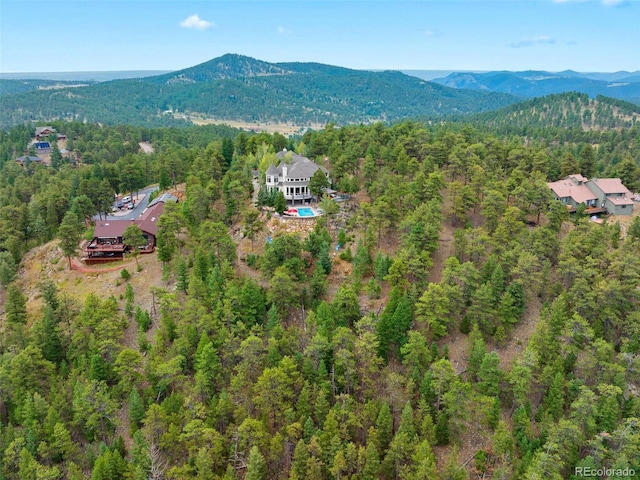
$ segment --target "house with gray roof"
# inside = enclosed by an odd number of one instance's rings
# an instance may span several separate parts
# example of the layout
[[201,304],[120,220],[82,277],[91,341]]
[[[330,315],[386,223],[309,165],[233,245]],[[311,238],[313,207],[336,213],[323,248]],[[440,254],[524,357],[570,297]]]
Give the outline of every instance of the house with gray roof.
[[306,157],[284,150],[276,153],[276,157],[281,161],[277,166],[271,165],[266,172],[266,189],[271,192],[275,190],[282,192],[286,200],[294,203],[297,201],[305,202],[311,199],[312,195],[309,190],[309,183],[311,178],[319,168],[325,174],[330,181],[328,169],[315,163]]
[[55,132],[55,129],[51,126],[43,126],[41,127],[36,127],[35,132],[35,138],[39,140],[43,138],[48,138],[49,135]]
[[28,155],[24,155],[17,158],[16,157],[16,162],[22,166],[26,166],[30,164],[30,163],[37,164],[43,164],[43,160],[41,157],[37,156]]
[[175,196],[169,193],[162,193],[148,204],[147,209],[151,208],[157,204],[160,203],[168,203],[166,202],[177,203],[179,199]]

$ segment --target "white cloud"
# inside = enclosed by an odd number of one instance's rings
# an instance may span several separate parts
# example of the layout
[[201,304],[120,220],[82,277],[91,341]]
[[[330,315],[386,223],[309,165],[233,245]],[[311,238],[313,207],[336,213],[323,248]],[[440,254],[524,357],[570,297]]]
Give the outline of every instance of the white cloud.
[[212,26],[216,25],[212,23],[199,18],[198,14],[195,14],[188,17],[179,24],[185,28],[190,28],[198,30],[204,30]]
[[282,26],[278,26],[278,33],[281,34],[291,34],[292,32],[291,30],[286,28]]
[[508,45],[513,48],[522,48],[531,47],[536,45],[547,44],[554,44],[557,42],[554,38],[544,35],[536,37],[522,40],[512,43]]

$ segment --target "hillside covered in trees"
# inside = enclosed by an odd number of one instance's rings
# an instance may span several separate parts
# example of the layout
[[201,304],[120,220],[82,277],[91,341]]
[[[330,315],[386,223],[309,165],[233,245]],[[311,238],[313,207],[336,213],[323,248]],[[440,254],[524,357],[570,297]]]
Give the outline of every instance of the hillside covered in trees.
[[556,129],[593,130],[601,130],[630,128],[640,122],[640,106],[629,102],[602,96],[591,98],[585,93],[570,92],[537,98],[503,108],[493,112],[472,115],[467,121],[477,121],[479,125],[484,125],[521,132],[550,127]]
[[[588,177],[620,176],[631,190],[639,188],[640,131],[637,126],[618,130],[539,129],[526,137],[485,126],[456,124],[435,126],[406,121],[392,125],[333,126],[295,138],[210,127],[148,129],[59,122],[53,126],[67,137],[80,163],[22,167],[14,161],[30,140],[33,126],[18,126],[0,134],[0,457],[0,478],[11,479],[335,479],[574,479],[575,467],[615,469],[610,478],[629,478],[629,468],[640,473],[640,295],[640,216],[623,227],[613,217],[600,226],[579,215],[570,217],[565,207],[552,199],[546,183],[576,172]],[[133,177],[142,186],[157,182],[163,189],[183,184],[185,200],[166,209],[158,223],[158,250],[139,264],[127,262],[127,272],[85,277],[62,262],[65,239],[88,232],[87,220],[104,209],[103,198],[123,189]],[[328,166],[336,188],[353,194],[350,202],[321,201],[325,216],[297,229],[272,215],[269,196],[260,191],[258,209],[251,204],[253,171],[264,172],[284,147]],[[102,281],[110,283],[88,294],[80,286]],[[139,152],[140,140],[154,146],[153,154]],[[41,248],[54,254],[32,262]],[[39,281],[29,283],[35,267]]]
[[516,102],[518,98],[507,94],[456,90],[396,72],[371,72],[310,63],[271,64],[239,55],[227,55],[181,71],[157,76],[112,81],[81,88],[31,91],[18,95],[0,95],[0,126],[6,127],[25,121],[77,120],[110,124],[130,124],[150,126],[165,126],[179,124],[181,118],[196,114],[223,121],[268,122],[290,123],[301,126],[334,123],[340,124],[382,121],[393,122],[404,118],[421,116],[440,117],[450,114],[493,110]]

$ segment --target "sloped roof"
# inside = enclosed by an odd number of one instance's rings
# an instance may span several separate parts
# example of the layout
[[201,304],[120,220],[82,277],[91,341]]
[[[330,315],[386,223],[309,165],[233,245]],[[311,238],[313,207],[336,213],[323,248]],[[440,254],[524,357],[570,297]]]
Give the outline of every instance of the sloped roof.
[[606,194],[610,194],[631,195],[631,193],[622,183],[621,179],[617,178],[606,178],[596,179],[598,178],[590,180],[595,184]]
[[320,168],[325,174],[327,171],[324,167],[320,166],[308,159],[303,157],[303,159],[298,161],[290,166],[287,173],[287,177],[300,178],[310,178]]
[[43,132],[47,130],[51,132],[56,130],[51,126],[44,126],[42,127],[36,127],[35,134],[37,136],[38,136],[43,133]]
[[583,203],[588,200],[594,200],[598,198],[585,184],[579,185],[568,179],[547,183],[548,187],[560,198],[570,197],[577,203]]
[[632,199],[624,196],[617,196],[613,197],[608,197],[605,199],[616,205],[631,205],[634,203]]
[[276,153],[276,158],[283,159],[290,157],[291,159],[290,163],[292,163],[297,162],[303,160],[309,160],[308,158],[291,151],[287,151],[286,149]]
[[317,164],[306,157],[284,150],[277,153],[275,157],[282,159],[291,159],[287,162],[283,161],[276,167],[272,165],[268,168],[266,174],[276,176],[282,174],[283,167],[287,166],[287,178],[309,178],[320,168],[325,174],[329,173],[327,169]]
[[133,223],[139,226],[142,232],[156,236],[157,234],[157,221],[162,213],[164,206],[164,202],[159,202],[148,208],[135,220],[118,220],[96,221],[95,224],[94,237],[99,238],[113,238],[122,237],[127,227]]
[[167,193],[163,193],[153,200],[148,204],[147,208],[150,208],[155,205],[159,203],[163,203],[170,202],[177,203],[179,199],[175,196],[171,194]]
[[565,178],[572,179],[580,184],[580,182],[584,183],[588,181],[588,179],[582,175],[580,174],[572,174]]
[[109,220],[105,221],[96,221],[95,224],[94,237],[101,238],[113,238],[122,237],[126,227],[133,222],[130,220]]
[[151,234],[155,236],[157,235],[157,221],[162,213],[164,206],[164,202],[159,202],[152,206],[147,208],[139,218],[134,221],[140,228],[143,232]]
[[34,162],[39,163],[43,161],[43,159],[42,158],[37,156],[26,155],[17,158],[16,161],[19,162],[25,163],[26,162]]

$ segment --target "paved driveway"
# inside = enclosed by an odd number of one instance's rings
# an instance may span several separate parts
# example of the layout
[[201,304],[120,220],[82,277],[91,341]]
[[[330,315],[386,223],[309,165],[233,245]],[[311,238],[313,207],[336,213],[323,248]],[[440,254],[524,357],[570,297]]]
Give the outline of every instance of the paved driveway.
[[[135,207],[131,210],[126,210],[126,213],[122,212],[117,215],[107,215],[107,220],[132,220],[138,218],[146,208],[149,202],[149,198],[151,193],[159,188],[158,186],[152,186],[139,190],[138,193],[140,200],[135,202]],[[95,219],[99,219],[96,215]]]

